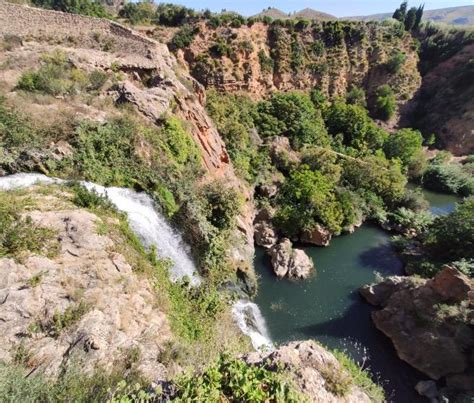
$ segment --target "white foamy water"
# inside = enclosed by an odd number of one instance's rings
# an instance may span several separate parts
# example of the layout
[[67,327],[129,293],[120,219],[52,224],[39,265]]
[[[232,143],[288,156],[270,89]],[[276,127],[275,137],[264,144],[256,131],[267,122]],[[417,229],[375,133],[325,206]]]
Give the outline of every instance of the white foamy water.
[[244,334],[250,337],[253,347],[257,350],[269,350],[273,349],[273,345],[269,337],[265,321],[258,306],[254,303],[247,300],[238,300],[234,305],[232,309],[232,314],[239,327]]
[[[173,263],[170,275],[173,281],[188,277],[192,285],[198,286],[201,281],[194,263],[190,256],[189,249],[180,235],[155,208],[152,198],[143,192],[136,192],[130,189],[112,187],[108,188],[88,182],[80,182],[87,188],[107,197],[119,211],[127,214],[130,227],[147,248],[154,246],[160,257],[170,259]],[[232,314],[241,331],[251,339],[254,349],[272,349],[272,344],[269,337],[264,319],[257,305],[247,300],[237,300],[232,309]],[[66,181],[55,178],[50,178],[41,174],[28,174],[24,173],[0,177],[0,190],[11,190],[25,188],[38,184],[60,184]]]

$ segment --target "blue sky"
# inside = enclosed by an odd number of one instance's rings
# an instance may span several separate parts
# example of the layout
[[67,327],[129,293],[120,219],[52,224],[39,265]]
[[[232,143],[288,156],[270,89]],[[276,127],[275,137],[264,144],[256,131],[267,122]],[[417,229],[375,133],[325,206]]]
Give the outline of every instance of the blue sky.
[[[278,8],[286,12],[296,11],[308,7],[335,15],[339,17],[359,15],[365,15],[386,12],[391,12],[400,4],[401,0],[291,0],[229,0],[182,0],[176,1],[162,0],[164,2],[170,2],[185,5],[199,10],[206,8],[216,11],[223,9],[236,11],[244,15],[253,15],[270,6]],[[425,9],[433,9],[474,4],[472,0],[412,0],[409,5],[417,6],[421,3],[425,3]],[[154,0],[158,3],[160,0]]]

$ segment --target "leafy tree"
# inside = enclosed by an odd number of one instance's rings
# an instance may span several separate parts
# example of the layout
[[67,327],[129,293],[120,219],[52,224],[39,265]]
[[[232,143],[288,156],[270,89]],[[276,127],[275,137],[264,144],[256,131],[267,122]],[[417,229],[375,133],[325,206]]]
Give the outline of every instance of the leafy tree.
[[34,5],[45,8],[60,11],[71,13],[97,17],[104,18],[109,18],[110,16],[107,12],[103,5],[97,1],[89,0],[32,0]]
[[318,222],[330,230],[335,232],[339,232],[344,219],[343,213],[340,208],[334,192],[334,183],[317,171],[313,171],[306,165],[301,165],[299,169],[293,172],[284,184],[279,194],[278,201],[279,208],[276,215],[275,220],[276,225],[288,236],[297,236],[301,230],[312,230]]
[[392,17],[393,18],[403,23],[405,22],[406,15],[408,4],[408,3],[409,2],[405,1],[401,3],[400,7],[396,9]]
[[389,158],[397,158],[401,160],[403,165],[406,167],[410,166],[419,156],[422,151],[423,138],[420,132],[416,130],[405,128],[407,129],[402,129],[389,136],[385,142],[384,147],[385,154]]
[[416,12],[416,16],[414,25],[413,29],[416,30],[418,30],[420,26],[422,19],[424,11],[424,4],[419,6]]
[[157,6],[156,13],[156,18],[159,24],[167,26],[180,26],[187,22],[191,19],[196,17],[196,13],[193,9],[182,6],[169,3],[162,3]]
[[446,216],[438,217],[428,230],[424,237],[423,244],[433,257],[442,261],[447,262],[465,259],[474,259],[474,197],[470,197],[460,204],[458,204],[454,212]]
[[149,22],[155,18],[156,13],[152,3],[148,2],[139,2],[135,3],[131,2],[127,2],[119,11],[119,16],[128,20],[132,24],[137,24],[147,22]]
[[415,7],[411,7],[413,8],[410,8],[406,15],[405,21],[404,22],[406,31],[411,31],[415,26],[416,21],[417,17],[417,8]]
[[325,112],[324,117],[327,127],[329,133],[334,136],[342,133],[343,139],[343,146],[350,147],[363,153],[380,148],[383,146],[387,134],[375,124],[369,116],[367,112],[363,107],[356,105],[349,105],[337,100]]
[[190,46],[193,41],[195,36],[198,32],[199,28],[197,27],[193,27],[190,25],[185,25],[176,32],[171,41],[169,45],[172,50],[178,49],[182,49]]
[[386,65],[389,71],[393,74],[399,73],[406,61],[406,57],[405,53],[399,51],[392,55],[388,61]]
[[269,101],[264,101],[259,104],[257,109],[256,124],[260,134],[264,136],[271,136],[280,135],[287,136],[295,147],[299,147],[306,143],[322,146],[327,146],[329,141],[325,127],[319,111],[316,110],[308,95],[296,92],[291,92],[287,93],[277,93],[272,96]]
[[393,91],[389,85],[385,84],[377,88],[376,93],[376,97],[374,109],[375,115],[379,118],[383,120],[389,120],[395,114],[397,104],[395,95]]

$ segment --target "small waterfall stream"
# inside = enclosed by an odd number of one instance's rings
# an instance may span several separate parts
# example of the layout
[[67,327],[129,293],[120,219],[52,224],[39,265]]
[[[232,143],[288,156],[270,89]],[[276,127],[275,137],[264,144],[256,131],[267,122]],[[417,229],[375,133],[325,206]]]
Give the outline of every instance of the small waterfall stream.
[[[170,259],[173,263],[170,275],[173,282],[188,276],[192,285],[197,286],[202,282],[190,254],[190,248],[185,243],[180,235],[155,208],[152,198],[145,193],[136,192],[130,189],[113,187],[108,188],[88,182],[80,182],[87,188],[107,197],[118,210],[126,214],[131,228],[147,248],[155,246],[159,257]],[[263,317],[257,305],[247,300],[237,300],[232,309],[232,314],[241,331],[250,338],[255,349],[270,348],[272,344],[269,337]],[[51,178],[41,174],[16,174],[0,178],[0,190],[11,190],[30,187],[36,184],[59,184],[67,182],[61,179]]]

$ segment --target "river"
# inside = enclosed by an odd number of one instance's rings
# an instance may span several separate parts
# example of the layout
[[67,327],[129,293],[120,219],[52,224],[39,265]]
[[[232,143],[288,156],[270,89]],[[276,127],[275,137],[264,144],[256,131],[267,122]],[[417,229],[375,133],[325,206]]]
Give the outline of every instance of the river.
[[[382,383],[390,400],[396,402],[424,402],[417,394],[414,387],[418,381],[427,378],[398,358],[389,339],[376,329],[369,316],[373,308],[363,301],[358,292],[359,287],[372,282],[376,279],[376,271],[383,276],[403,274],[402,263],[390,245],[390,235],[376,226],[365,224],[352,235],[344,235],[333,239],[330,246],[326,248],[310,247],[303,248],[314,261],[317,273],[313,278],[303,281],[277,280],[271,270],[269,260],[261,247],[257,250],[255,265],[259,278],[259,293],[255,301],[262,311],[272,340],[277,343],[314,338],[330,348],[344,351],[357,361],[369,367],[375,379]],[[454,207],[457,197],[425,191],[425,196],[431,205],[431,211],[435,214],[448,214]]]

